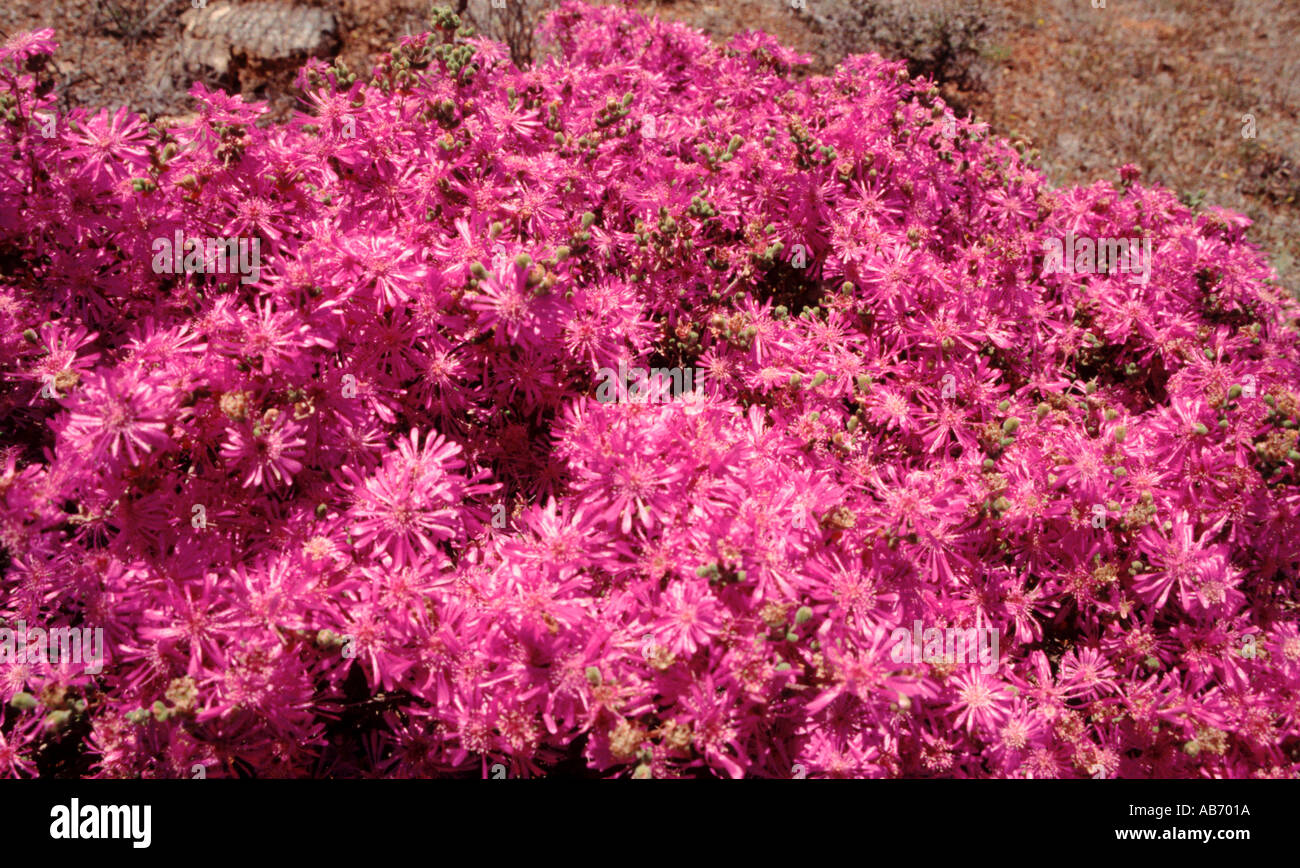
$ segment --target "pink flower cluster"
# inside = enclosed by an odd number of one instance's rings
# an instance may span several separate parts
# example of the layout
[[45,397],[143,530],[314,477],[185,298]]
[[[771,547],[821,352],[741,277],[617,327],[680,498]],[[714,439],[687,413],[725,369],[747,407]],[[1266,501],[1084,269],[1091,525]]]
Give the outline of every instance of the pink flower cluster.
[[[1231,212],[1190,210],[1125,166],[1120,183],[1057,190],[985,126],[953,117],[933,87],[874,55],[849,58],[829,78],[794,75],[803,58],[754,32],[716,48],[703,34],[626,11],[567,3],[545,25],[559,55],[525,72],[447,13],[379,59],[368,81],[317,60],[299,74],[311,109],[285,124],[265,123],[259,106],[196,86],[197,120],[162,130],[125,111],[59,115],[44,70],[53,32],[20,34],[0,48],[0,611],[4,626],[103,628],[103,669],[0,644],[0,773],[17,776],[344,776],[597,774],[611,776],[1295,777],[1300,770],[1299,313]],[[1066,237],[1150,240],[1149,280],[1105,269],[1043,269],[1045,246]],[[695,390],[663,401],[596,400],[598,370],[693,368]],[[903,648],[914,632],[993,631],[995,661]],[[214,261],[208,239],[256,241],[257,275]]]

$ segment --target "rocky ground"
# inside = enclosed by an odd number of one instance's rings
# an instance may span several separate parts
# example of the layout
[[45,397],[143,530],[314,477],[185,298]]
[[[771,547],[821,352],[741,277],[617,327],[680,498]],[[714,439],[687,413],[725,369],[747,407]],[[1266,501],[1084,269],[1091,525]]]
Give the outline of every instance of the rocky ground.
[[[702,28],[720,40],[747,28],[763,29],[815,57],[814,72],[830,68],[845,52],[874,50],[911,60],[914,70],[940,77],[947,99],[1042,153],[1041,168],[1058,184],[1073,184],[1114,177],[1113,167],[1128,161],[1140,165],[1146,176],[1177,189],[1187,202],[1227,206],[1254,218],[1253,239],[1267,249],[1285,284],[1300,292],[1300,51],[1300,3],[1284,0],[1109,0],[1102,9],[1082,0],[644,0],[641,9]],[[340,54],[353,71],[368,69],[371,57],[402,35],[422,31],[428,0],[7,0],[0,10],[0,38],[28,28],[53,27],[63,47],[56,60],[63,107],[127,105],[155,117],[178,118],[189,112],[188,88],[195,79],[270,101],[275,114],[285,116],[296,106],[291,73],[306,56]],[[467,7],[486,29],[519,44],[522,56],[532,53],[519,35],[522,23],[542,9],[546,0],[507,0],[507,10],[493,13],[486,0],[448,0]]]

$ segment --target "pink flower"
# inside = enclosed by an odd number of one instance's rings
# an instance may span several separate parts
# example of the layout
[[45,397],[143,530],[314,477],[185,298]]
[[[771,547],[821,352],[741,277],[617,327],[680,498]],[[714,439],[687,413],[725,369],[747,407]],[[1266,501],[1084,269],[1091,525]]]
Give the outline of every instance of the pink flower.
[[465,497],[486,491],[483,485],[471,485],[463,476],[452,472],[466,466],[457,456],[461,448],[435,433],[427,434],[421,447],[418,429],[412,429],[408,439],[399,439],[397,451],[388,455],[381,468],[364,478],[348,467],[342,468],[353,503],[349,511],[359,546],[373,546],[376,552],[388,552],[397,566],[412,562],[418,554],[431,554],[436,551],[436,542],[452,538],[458,528]]
[[694,653],[698,647],[708,644],[719,632],[719,605],[709,590],[707,582],[702,579],[691,579],[674,582],[660,600],[658,607],[663,614],[652,634],[658,644],[679,656],[688,657]]
[[957,697],[950,707],[957,713],[953,723],[957,726],[964,726],[968,731],[978,726],[981,730],[993,730],[1006,715],[1012,694],[1000,683],[978,670],[958,674],[952,679],[951,688]]
[[83,453],[92,461],[101,461],[107,458],[124,461],[130,465],[138,464],[147,453],[166,448],[171,443],[167,421],[177,401],[171,391],[152,382],[129,375],[121,378],[98,375],[87,381],[77,394],[79,400],[71,409],[63,435],[75,451]]
[[305,439],[301,435],[302,427],[296,423],[284,412],[271,411],[275,413],[255,424],[228,428],[228,441],[222,447],[221,456],[228,462],[246,467],[247,471],[242,483],[245,488],[289,484],[296,473],[303,469]]

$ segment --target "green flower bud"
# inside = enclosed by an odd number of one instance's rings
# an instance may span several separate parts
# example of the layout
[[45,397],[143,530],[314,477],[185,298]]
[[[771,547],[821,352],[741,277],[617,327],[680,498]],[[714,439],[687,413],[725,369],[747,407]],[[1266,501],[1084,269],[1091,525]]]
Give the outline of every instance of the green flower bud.
[[37,707],[40,703],[32,694],[21,691],[14,695],[10,701],[10,706],[21,711],[31,710]]
[[1229,389],[1228,396],[1230,400],[1235,400],[1240,398],[1243,392],[1241,385],[1234,385]]
[[583,229],[589,229],[596,221],[596,215],[590,211],[586,211],[581,218],[581,224]]
[[1193,429],[1197,435],[1204,435],[1208,434],[1208,428],[1204,425],[1200,423],[1196,423],[1193,427]]
[[602,677],[599,668],[595,666],[588,666],[585,670],[586,679],[591,686],[599,686],[602,682]]
[[47,731],[52,732],[58,732],[62,730],[67,726],[72,714],[71,710],[56,710],[47,715],[44,722]]
[[797,611],[795,617],[796,624],[803,624],[810,620],[813,616],[813,610],[807,606],[802,606]]
[[1020,425],[1020,421],[1017,417],[1013,416],[1007,418],[1002,425],[1002,430],[1009,435],[1015,433],[1018,429]]
[[825,372],[818,371],[812,380],[811,387],[816,388],[825,383],[829,376]]

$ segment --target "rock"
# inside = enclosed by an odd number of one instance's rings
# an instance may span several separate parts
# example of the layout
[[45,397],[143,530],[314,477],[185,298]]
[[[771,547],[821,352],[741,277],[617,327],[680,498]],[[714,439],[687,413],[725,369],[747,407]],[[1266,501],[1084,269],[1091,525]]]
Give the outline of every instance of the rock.
[[282,67],[298,66],[310,56],[329,57],[338,44],[338,26],[334,15],[327,10],[281,2],[253,2],[239,5],[221,3],[187,11],[181,16],[185,26],[181,43],[181,60],[187,68],[212,70],[223,76],[233,72],[231,64]]

